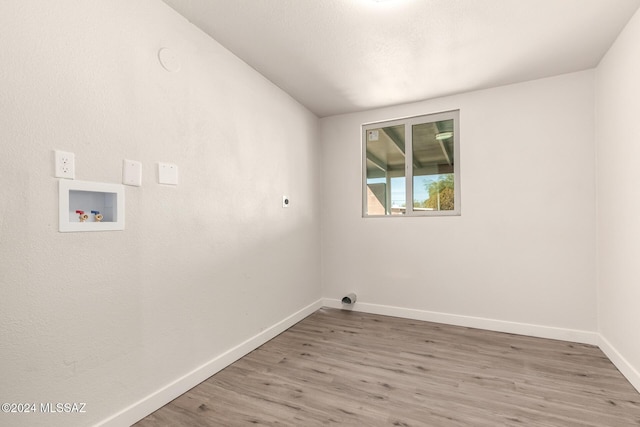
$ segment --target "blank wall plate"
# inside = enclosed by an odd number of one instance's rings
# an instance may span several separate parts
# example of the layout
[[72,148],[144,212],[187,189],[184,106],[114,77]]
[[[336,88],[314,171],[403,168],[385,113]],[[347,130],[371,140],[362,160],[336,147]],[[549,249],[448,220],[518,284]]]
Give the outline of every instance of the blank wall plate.
[[135,186],[142,186],[142,162],[124,159],[123,164],[122,183],[126,185]]
[[158,163],[158,176],[160,184],[174,185],[178,185],[178,166],[174,164],[166,163]]
[[282,207],[284,208],[288,208],[290,205],[290,198],[288,196],[284,195],[282,198]]

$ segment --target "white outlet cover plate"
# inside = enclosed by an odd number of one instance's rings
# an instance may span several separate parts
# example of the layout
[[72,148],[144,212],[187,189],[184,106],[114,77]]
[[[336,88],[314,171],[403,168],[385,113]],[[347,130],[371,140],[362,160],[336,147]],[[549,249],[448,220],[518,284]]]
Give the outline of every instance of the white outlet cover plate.
[[178,185],[178,166],[174,164],[166,163],[158,163],[158,178],[160,184],[174,185]]
[[142,163],[138,161],[124,159],[123,164],[122,183],[126,185],[135,186],[142,186]]
[[290,205],[290,198],[288,196],[284,195],[282,198],[282,204],[283,208],[288,208]]
[[54,176],[60,178],[75,179],[75,164],[74,153],[57,150],[55,150],[55,155]]

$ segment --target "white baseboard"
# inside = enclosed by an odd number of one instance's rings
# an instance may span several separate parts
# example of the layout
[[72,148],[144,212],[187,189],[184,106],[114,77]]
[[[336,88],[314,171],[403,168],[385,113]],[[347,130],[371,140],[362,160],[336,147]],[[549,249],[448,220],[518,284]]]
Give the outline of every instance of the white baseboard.
[[597,345],[636,389],[640,392],[640,373],[600,334],[593,332],[473,317],[359,302],[350,307],[343,306],[340,300],[324,298],[311,304],[258,334],[172,382],[164,387],[97,424],[106,427],[130,425],[138,421],[239,359],[305,318],[322,307],[349,309],[355,311],[466,327],[580,343]]
[[640,373],[617,351],[607,339],[600,335],[599,347],[616,367],[628,380],[639,393],[640,391]]
[[336,299],[323,299],[323,306],[333,308],[349,309],[355,311],[440,323],[508,333],[594,345],[598,346],[634,388],[640,392],[640,374],[613,346],[610,342],[599,333],[586,331],[558,328],[536,325],[449,314],[382,305],[357,302],[351,307],[342,305],[341,301]]
[[179,378],[155,392],[108,418],[98,423],[97,426],[114,427],[127,426],[131,425],[158,409],[252,351],[321,308],[323,300],[318,300],[247,340]]
[[[599,344],[599,334],[595,332],[560,328],[513,322],[459,315],[450,314],[382,305],[357,302],[350,309],[354,311],[391,316],[424,321],[481,329],[514,334],[595,345]],[[332,308],[345,308],[339,299],[323,299],[323,305]]]

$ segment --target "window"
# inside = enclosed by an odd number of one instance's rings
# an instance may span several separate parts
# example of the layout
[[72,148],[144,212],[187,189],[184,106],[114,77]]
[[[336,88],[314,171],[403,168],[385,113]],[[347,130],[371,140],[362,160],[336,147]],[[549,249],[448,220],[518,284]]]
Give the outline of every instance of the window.
[[459,110],[435,114],[363,125],[363,216],[389,216],[400,215],[415,216],[460,215],[459,148]]

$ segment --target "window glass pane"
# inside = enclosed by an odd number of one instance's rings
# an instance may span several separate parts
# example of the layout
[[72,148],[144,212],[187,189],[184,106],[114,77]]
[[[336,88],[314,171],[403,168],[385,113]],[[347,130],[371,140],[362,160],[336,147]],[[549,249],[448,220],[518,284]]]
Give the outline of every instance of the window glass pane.
[[366,187],[367,192],[366,211],[368,215],[402,215],[406,212],[405,167],[405,134],[404,125],[398,125],[367,130],[365,135],[366,147]]
[[363,216],[391,216],[395,215],[424,216],[443,216],[460,215],[460,180],[458,160],[459,152],[459,110],[438,113],[363,125]]
[[413,181],[413,211],[438,211],[455,209],[454,194],[454,124],[452,119],[441,121],[412,125]]

